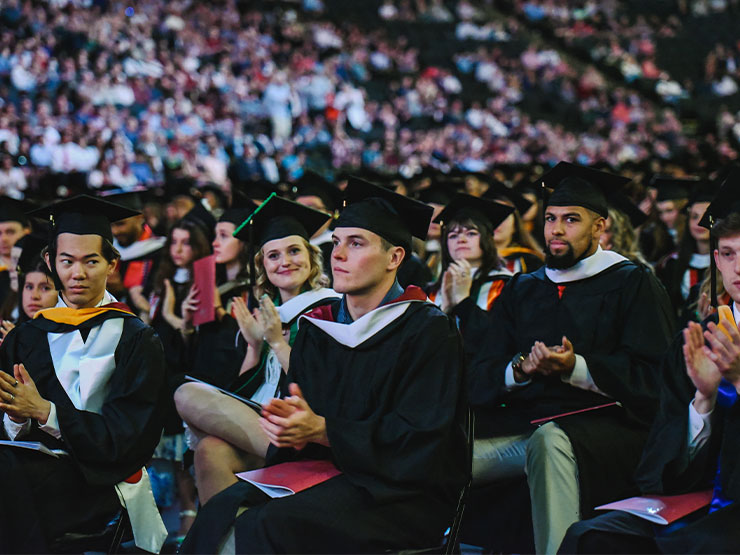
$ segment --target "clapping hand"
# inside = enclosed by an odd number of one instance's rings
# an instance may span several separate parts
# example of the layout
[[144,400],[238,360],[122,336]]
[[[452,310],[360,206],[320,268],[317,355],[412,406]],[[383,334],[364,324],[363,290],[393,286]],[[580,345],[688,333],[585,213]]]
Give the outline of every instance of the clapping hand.
[[32,379],[26,370],[23,364],[15,364],[13,368],[14,372],[13,376],[1,371],[0,374],[0,411],[5,412],[12,421],[20,423],[30,418],[37,420],[41,424],[45,424],[50,413],[51,403],[41,397]]
[[306,401],[299,386],[295,383],[290,383],[289,388],[291,396],[281,399],[273,399],[263,406],[262,417],[259,422],[272,444],[278,447],[290,447],[301,450],[309,441],[329,446],[325,419],[314,412]]
[[472,268],[467,260],[461,259],[450,264],[444,273],[443,278],[441,291],[442,297],[442,309],[446,312],[452,309],[463,300],[469,296],[472,286]]
[[232,302],[234,316],[238,324],[241,333],[248,345],[252,347],[259,347],[262,343],[264,334],[262,326],[258,321],[259,311],[255,309],[254,314],[250,313],[244,300],[240,297],[233,297]]

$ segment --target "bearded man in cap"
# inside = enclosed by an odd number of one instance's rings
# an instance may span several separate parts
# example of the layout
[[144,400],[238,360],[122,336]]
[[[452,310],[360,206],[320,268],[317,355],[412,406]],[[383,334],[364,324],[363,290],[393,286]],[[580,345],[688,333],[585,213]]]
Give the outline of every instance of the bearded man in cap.
[[657,366],[672,332],[671,310],[665,291],[648,268],[635,265],[617,253],[601,250],[598,241],[605,228],[609,200],[628,179],[561,162],[540,180],[554,190],[545,205],[546,266],[528,274],[516,274],[505,287],[488,318],[465,299],[452,311],[459,319],[471,365],[468,374],[468,396],[477,414],[473,469],[474,484],[527,477],[531,501],[536,553],[554,553],[569,526],[595,507],[636,489],[631,478],[655,412],[659,377]]

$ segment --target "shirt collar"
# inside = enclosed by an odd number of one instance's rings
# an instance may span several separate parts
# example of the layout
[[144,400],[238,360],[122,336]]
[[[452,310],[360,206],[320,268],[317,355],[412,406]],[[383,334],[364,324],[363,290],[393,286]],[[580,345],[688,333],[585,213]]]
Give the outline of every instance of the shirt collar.
[[[344,324],[351,324],[353,321],[348,309],[346,299],[346,293],[342,297],[337,315],[336,322]],[[400,285],[397,279],[396,279],[388,292],[378,306],[382,306],[397,298],[403,294],[404,290]]]
[[565,283],[579,280],[591,277],[618,263],[627,260],[625,257],[613,251],[605,251],[599,246],[594,254],[578,262],[572,267],[560,270],[545,267],[545,274],[553,283]]

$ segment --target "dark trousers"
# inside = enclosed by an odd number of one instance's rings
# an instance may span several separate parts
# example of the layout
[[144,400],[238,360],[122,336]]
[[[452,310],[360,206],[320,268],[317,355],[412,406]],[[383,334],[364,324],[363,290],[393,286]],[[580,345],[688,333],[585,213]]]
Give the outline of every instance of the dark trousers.
[[[202,508],[179,553],[214,553],[231,526],[235,526],[236,553],[379,553],[440,545],[444,531],[451,523],[454,509],[427,497],[417,497],[395,501],[377,502],[365,491],[353,485],[343,474],[300,493],[279,499],[270,499],[248,483],[242,482],[230,487],[213,498]],[[241,505],[251,507],[234,520],[234,516]]]
[[48,546],[55,539],[68,532],[87,533],[102,529],[121,508],[115,489],[111,486],[91,486],[87,484],[74,462],[68,457],[54,458],[44,454],[17,448],[0,447],[0,553],[39,553],[48,552]]
[[654,553],[740,553],[740,505],[736,503],[710,514],[703,509],[669,526],[654,525],[648,521],[622,511],[612,511],[588,520],[577,522],[570,527],[559,549],[560,554],[583,553],[604,554],[627,553],[637,554]]

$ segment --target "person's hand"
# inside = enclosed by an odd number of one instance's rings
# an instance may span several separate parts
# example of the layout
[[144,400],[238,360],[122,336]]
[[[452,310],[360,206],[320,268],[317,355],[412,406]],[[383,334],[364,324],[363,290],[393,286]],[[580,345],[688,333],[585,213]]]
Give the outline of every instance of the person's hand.
[[8,320],[3,320],[0,324],[0,344],[9,332],[15,327],[14,323]]
[[271,299],[267,295],[263,295],[259,300],[260,308],[258,317],[258,321],[263,331],[263,338],[273,348],[285,341],[282,324],[279,314]]
[[573,371],[575,364],[575,355],[573,347],[567,337],[563,336],[561,345],[549,347],[540,341],[536,341],[527,357],[522,364],[522,370],[525,374],[530,375],[537,373],[546,376],[553,374],[566,374]]
[[184,325],[189,326],[193,319],[194,314],[197,312],[200,302],[198,298],[199,292],[197,287],[194,283],[190,289],[188,294],[183,301],[181,305],[181,312],[184,323]]
[[[716,365],[721,375],[727,380],[734,385],[736,389],[740,389],[740,333],[736,325],[725,326],[722,331],[714,322],[710,322],[706,331],[705,329],[704,336],[710,344],[708,355]],[[728,330],[726,334],[724,330]]]
[[466,260],[462,259],[450,264],[444,273],[441,292],[442,294],[442,309],[446,312],[452,309],[470,295],[472,284],[472,268]]
[[[241,333],[248,345],[254,348],[258,348],[262,344],[264,332],[256,317],[250,313],[244,300],[240,297],[234,297],[232,300],[233,313],[239,327]],[[255,315],[259,315],[259,311],[255,309]]]
[[147,299],[143,294],[143,286],[137,285],[129,288],[129,297],[136,308],[143,313],[148,313],[150,309],[150,305]]
[[697,390],[694,399],[694,407],[699,413],[704,414],[710,412],[713,408],[719,384],[722,376],[717,365],[711,357],[712,352],[705,344],[702,326],[695,322],[689,322],[688,326],[683,331],[684,342],[683,347],[683,353],[688,375]]
[[326,433],[326,425],[324,417],[315,414],[304,398],[299,386],[295,383],[290,383],[289,388],[291,396],[284,399],[273,399],[264,405],[260,425],[272,444],[278,447],[292,447],[296,449],[302,449],[307,443],[312,442],[328,446],[328,437]]
[[717,310],[712,306],[710,298],[706,293],[702,293],[697,303],[697,314],[702,321]]
[[51,403],[41,397],[32,379],[26,370],[23,364],[15,364],[13,377],[5,372],[0,372],[0,411],[4,412],[15,422],[20,423],[30,418],[37,420],[42,425],[46,423],[51,409]]

